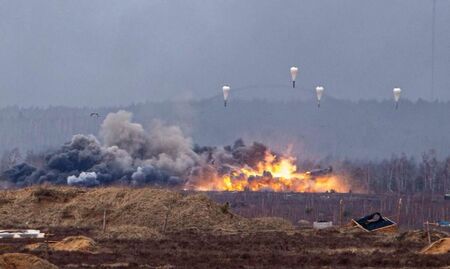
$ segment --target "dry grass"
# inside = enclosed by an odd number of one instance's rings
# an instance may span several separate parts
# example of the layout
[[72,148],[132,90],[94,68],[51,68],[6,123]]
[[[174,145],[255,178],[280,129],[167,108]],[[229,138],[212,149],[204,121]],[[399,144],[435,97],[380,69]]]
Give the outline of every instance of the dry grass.
[[289,221],[286,220],[282,218],[274,217],[266,217],[262,218],[255,218],[253,219],[254,223],[253,229],[257,231],[278,230],[284,230],[288,231],[293,230],[295,229],[294,225]]
[[128,239],[137,240],[162,239],[163,237],[161,233],[153,229],[148,227],[129,225],[124,225],[120,226],[114,226],[110,228],[104,233],[101,233],[96,237],[103,240],[108,239]]
[[[428,235],[426,231],[420,230],[410,230],[412,231],[407,231],[400,234],[397,238],[397,240],[412,243],[428,243]],[[449,236],[449,234],[442,231],[430,231],[430,235],[431,241],[435,241]]]
[[[116,238],[123,238],[128,236],[135,238],[141,235],[147,238],[154,238],[168,232],[174,232],[182,230],[192,230],[216,232],[226,232],[251,231],[255,229],[268,230],[293,230],[292,224],[287,221],[277,218],[269,218],[250,220],[223,210],[221,205],[214,202],[203,194],[187,195],[172,191],[159,189],[118,187],[88,189],[68,187],[41,186],[26,189],[2,191],[3,197],[8,203],[0,203],[0,227],[8,228],[27,227],[66,227],[89,228],[97,230],[96,237]],[[107,227],[105,234],[101,233],[104,211],[106,215]]]
[[58,267],[52,264],[45,260],[39,258],[33,255],[28,254],[14,253],[10,253],[6,254],[0,255],[0,268],[5,269],[58,269]]

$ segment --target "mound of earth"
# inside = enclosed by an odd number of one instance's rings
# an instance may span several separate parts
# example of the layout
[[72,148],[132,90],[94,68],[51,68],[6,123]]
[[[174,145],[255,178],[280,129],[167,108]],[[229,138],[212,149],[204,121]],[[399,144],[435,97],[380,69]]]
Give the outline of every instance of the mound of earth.
[[94,252],[98,251],[98,248],[96,242],[90,238],[83,236],[72,236],[65,238],[61,241],[56,243],[50,244],[50,248],[53,250],[58,251],[71,251],[90,252]]
[[163,234],[153,229],[148,227],[129,225],[124,225],[120,226],[114,226],[106,230],[107,231],[96,236],[100,239],[137,239],[141,240],[156,239],[161,239]]
[[58,269],[58,267],[52,264],[47,261],[30,254],[12,253],[0,255],[0,268],[5,269]]
[[443,238],[433,243],[422,250],[421,253],[426,254],[443,254],[450,253],[450,238]]
[[88,237],[82,236],[71,236],[65,238],[61,241],[54,243],[46,244],[48,243],[39,243],[29,244],[23,248],[29,251],[45,251],[49,250],[56,251],[73,251],[82,252],[95,253],[99,251],[99,248],[94,240]]
[[[397,237],[397,240],[406,242],[411,243],[421,243],[423,244],[428,242],[428,235],[426,231],[422,230],[412,230],[404,232]],[[450,236],[446,233],[441,231],[430,231],[431,242],[432,241],[434,241]]]
[[[0,204],[0,227],[67,227],[88,228],[100,231],[102,227],[104,214],[106,215],[107,232],[113,237],[126,237],[128,233],[132,236],[136,235],[136,227],[141,227],[142,232],[152,236],[156,234],[184,230],[217,231],[231,231],[252,230],[255,226],[259,227],[264,226],[268,229],[291,229],[293,225],[280,219],[264,220],[252,220],[241,217],[223,209],[223,206],[214,202],[205,195],[201,194],[187,195],[183,193],[161,189],[143,188],[115,187],[88,189],[83,188],[67,187],[40,186],[25,189],[1,191],[7,203]],[[130,232],[126,227],[133,227],[134,232]],[[122,230],[125,234],[119,235]]]

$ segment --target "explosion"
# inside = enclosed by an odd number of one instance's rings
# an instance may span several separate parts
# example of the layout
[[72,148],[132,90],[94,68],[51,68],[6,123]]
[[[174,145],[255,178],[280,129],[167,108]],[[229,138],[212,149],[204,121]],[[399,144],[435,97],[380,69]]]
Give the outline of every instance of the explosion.
[[349,188],[338,177],[327,174],[331,173],[331,168],[325,169],[318,169],[312,172],[301,173],[297,171],[297,167],[295,163],[296,159],[290,156],[277,156],[269,151],[265,151],[264,159],[258,162],[255,168],[245,165],[242,167],[228,166],[229,172],[222,175],[217,175],[206,181],[192,187],[192,189],[206,191],[212,190],[219,191],[264,191],[287,192],[324,192],[328,191],[347,192]]
[[9,169],[3,175],[9,184],[18,187],[47,183],[86,186],[127,185],[137,186],[150,185],[192,190],[243,191],[252,191],[323,192],[332,190],[342,192],[349,190],[338,177],[330,175],[332,169],[318,169],[303,173],[298,172],[295,159],[289,155],[276,154],[261,143],[246,144],[241,140],[237,140],[232,146],[218,147],[204,147],[194,146],[191,139],[185,136],[178,126],[167,126],[156,121],[147,131],[141,124],[132,122],[132,114],[125,111],[108,114],[101,126],[99,139],[92,135],[74,135],[71,141],[54,151],[49,152],[36,164],[23,163]]

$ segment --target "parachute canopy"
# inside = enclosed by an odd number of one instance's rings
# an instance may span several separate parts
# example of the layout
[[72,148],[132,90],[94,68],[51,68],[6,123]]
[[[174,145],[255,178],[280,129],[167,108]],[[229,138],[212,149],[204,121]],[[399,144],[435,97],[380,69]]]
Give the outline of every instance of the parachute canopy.
[[320,109],[320,102],[324,91],[324,87],[322,86],[318,86],[316,87],[317,103],[317,104]]
[[228,99],[230,90],[231,89],[230,86],[226,85],[225,84],[222,88],[223,92],[224,102],[224,106],[228,105],[227,104]]
[[402,92],[401,88],[395,88],[394,87],[393,92],[395,103],[395,109],[398,109],[398,104],[401,94],[401,90]]
[[402,88],[394,88],[393,91],[395,102],[398,102],[401,95],[402,90],[400,89]]
[[320,101],[322,97],[324,91],[324,87],[322,86],[317,86],[316,88],[317,100]]
[[295,82],[298,72],[298,67],[293,66],[293,67],[290,68],[291,77],[293,84],[293,88],[295,88]]

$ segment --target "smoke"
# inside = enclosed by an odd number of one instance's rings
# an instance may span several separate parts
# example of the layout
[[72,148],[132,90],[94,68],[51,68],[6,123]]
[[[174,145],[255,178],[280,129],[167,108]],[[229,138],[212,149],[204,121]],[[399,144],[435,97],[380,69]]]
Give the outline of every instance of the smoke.
[[73,175],[68,177],[67,179],[67,183],[70,185],[77,185],[92,186],[96,186],[100,183],[97,180],[97,176],[96,172],[82,172],[78,177]]
[[247,147],[242,140],[237,140],[232,146],[220,147],[203,147],[195,146],[190,138],[185,136],[180,128],[176,126],[168,126],[158,121],[154,121],[147,130],[140,124],[132,122],[132,113],[125,111],[108,114],[101,126],[99,134],[99,139],[93,135],[75,134],[70,141],[57,150],[45,154],[44,165],[40,167],[34,167],[24,163],[18,165],[6,171],[3,175],[9,183],[20,187],[45,183],[91,186],[108,185],[113,184],[177,186],[185,188],[206,180],[212,176],[223,174],[228,172],[232,166],[245,164],[249,166],[254,166],[264,158],[264,154],[267,149],[264,145],[256,143]]
[[[34,167],[25,163],[20,164],[6,171],[2,177],[7,179],[7,184],[20,187],[43,183],[62,184],[91,187],[115,184],[136,186],[151,185],[176,187],[186,189],[203,189],[207,190],[226,189],[235,182],[239,186],[253,186],[258,189],[274,186],[273,190],[290,190],[294,187],[303,190],[312,190],[317,187],[317,182],[311,179],[298,181],[280,180],[280,176],[272,175],[270,171],[276,173],[295,172],[295,166],[290,163],[284,168],[277,172],[275,168],[262,171],[260,166],[264,163],[281,165],[292,160],[270,151],[264,144],[258,143],[247,145],[240,139],[232,145],[221,147],[203,147],[193,144],[192,139],[185,136],[179,127],[166,125],[156,120],[146,130],[141,124],[132,122],[132,113],[125,111],[108,114],[101,126],[98,138],[93,135],[75,134],[71,140],[56,150],[45,154],[42,167]],[[244,171],[253,170],[261,174],[245,174]],[[222,181],[223,177],[227,178],[226,182]]]

